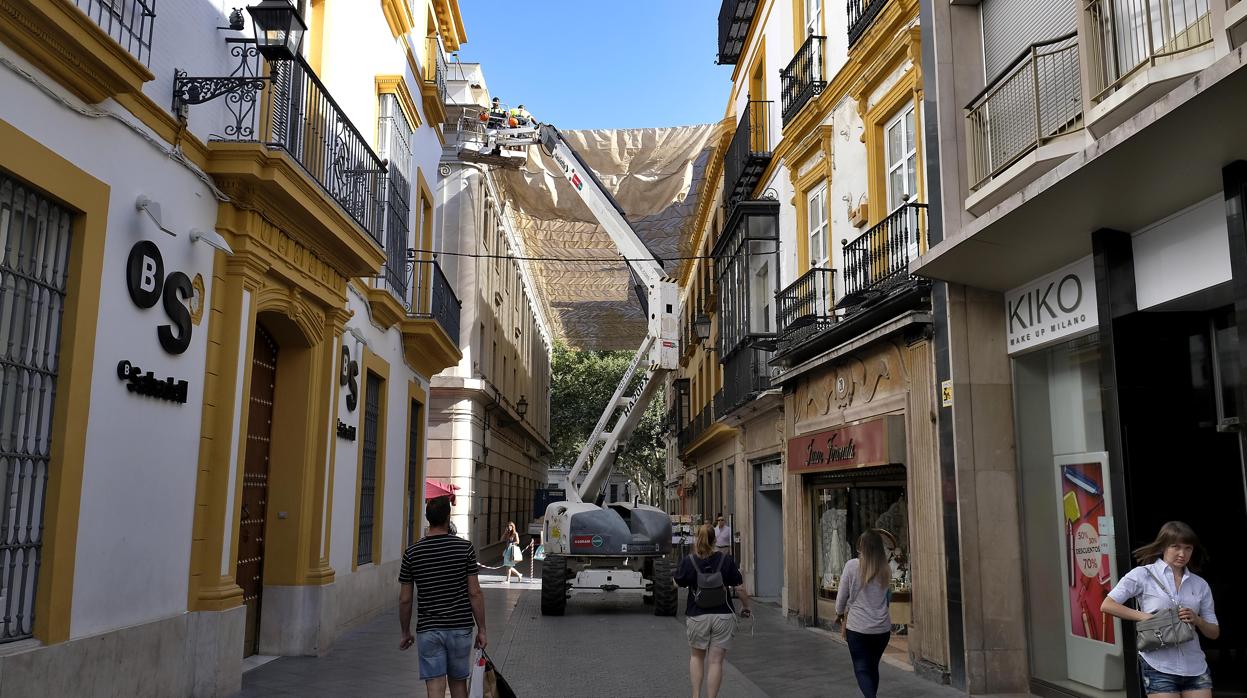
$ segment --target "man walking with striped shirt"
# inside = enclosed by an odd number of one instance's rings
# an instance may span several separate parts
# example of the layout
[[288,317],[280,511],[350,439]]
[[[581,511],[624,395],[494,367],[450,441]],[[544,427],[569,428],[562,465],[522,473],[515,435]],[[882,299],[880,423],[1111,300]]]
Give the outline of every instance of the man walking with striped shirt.
[[[426,508],[429,530],[425,537],[408,547],[403,556],[400,573],[400,622],[402,634],[400,649],[406,650],[416,643],[419,656],[419,672],[430,698],[444,698],[448,684],[452,698],[466,698],[471,667],[470,654],[473,646],[483,649],[487,644],[483,597],[477,576],[478,566],[476,553],[471,543],[449,533],[450,497],[439,497],[428,501]],[[414,639],[410,630],[414,592],[413,585],[418,592],[417,625]],[[476,627],[474,644],[472,628]]]

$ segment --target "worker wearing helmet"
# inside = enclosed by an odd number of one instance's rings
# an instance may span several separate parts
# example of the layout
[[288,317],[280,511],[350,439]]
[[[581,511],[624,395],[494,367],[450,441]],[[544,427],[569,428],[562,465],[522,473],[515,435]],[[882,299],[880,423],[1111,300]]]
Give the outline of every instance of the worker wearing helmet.
[[532,116],[525,108],[523,104],[521,104],[517,107],[510,110],[510,117],[515,121],[510,125],[515,126],[522,126],[530,124],[532,121]]
[[501,104],[499,98],[494,97],[489,108],[489,122],[488,126],[491,128],[501,128],[507,120],[508,113]]

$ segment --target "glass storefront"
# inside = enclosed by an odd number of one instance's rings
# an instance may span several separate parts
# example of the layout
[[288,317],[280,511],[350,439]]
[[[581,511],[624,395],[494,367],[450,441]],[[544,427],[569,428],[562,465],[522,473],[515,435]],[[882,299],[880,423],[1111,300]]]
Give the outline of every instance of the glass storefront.
[[834,602],[839,589],[840,576],[846,562],[857,554],[856,543],[862,532],[871,528],[884,529],[896,540],[887,541],[890,565],[892,569],[893,623],[903,627],[909,623],[910,584],[908,509],[903,468],[888,467],[876,473],[854,473],[851,478],[842,473],[811,476],[808,481],[812,498],[815,588],[819,606],[818,617],[820,624],[829,624],[834,618]]
[[1015,410],[1027,615],[1032,676],[1038,680],[1085,696],[1125,696],[1121,622],[1100,612],[1101,601],[1119,578],[1115,565],[1116,546],[1111,496],[1112,488],[1105,443],[1100,391],[1100,348],[1097,335],[1093,334],[1013,359]]

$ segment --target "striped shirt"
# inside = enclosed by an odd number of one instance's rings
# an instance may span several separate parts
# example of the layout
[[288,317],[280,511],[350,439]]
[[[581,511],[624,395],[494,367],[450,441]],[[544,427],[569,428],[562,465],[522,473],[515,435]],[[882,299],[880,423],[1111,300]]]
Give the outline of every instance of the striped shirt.
[[416,632],[438,629],[473,628],[474,622],[468,590],[467,577],[477,575],[478,565],[475,549],[470,542],[451,534],[442,534],[425,537],[408,547],[403,556],[398,583],[405,585],[414,584],[416,589],[417,613]]

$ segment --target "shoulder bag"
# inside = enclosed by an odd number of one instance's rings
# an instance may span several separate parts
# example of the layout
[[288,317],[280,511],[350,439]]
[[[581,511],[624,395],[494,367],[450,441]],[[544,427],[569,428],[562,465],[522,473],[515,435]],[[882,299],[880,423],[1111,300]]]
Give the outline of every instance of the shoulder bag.
[[1195,640],[1195,629],[1189,624],[1179,620],[1179,607],[1176,598],[1169,594],[1167,588],[1148,566],[1144,566],[1145,570],[1171,601],[1172,606],[1155,613],[1151,619],[1136,622],[1136,644],[1138,651],[1146,652],[1169,648]]

